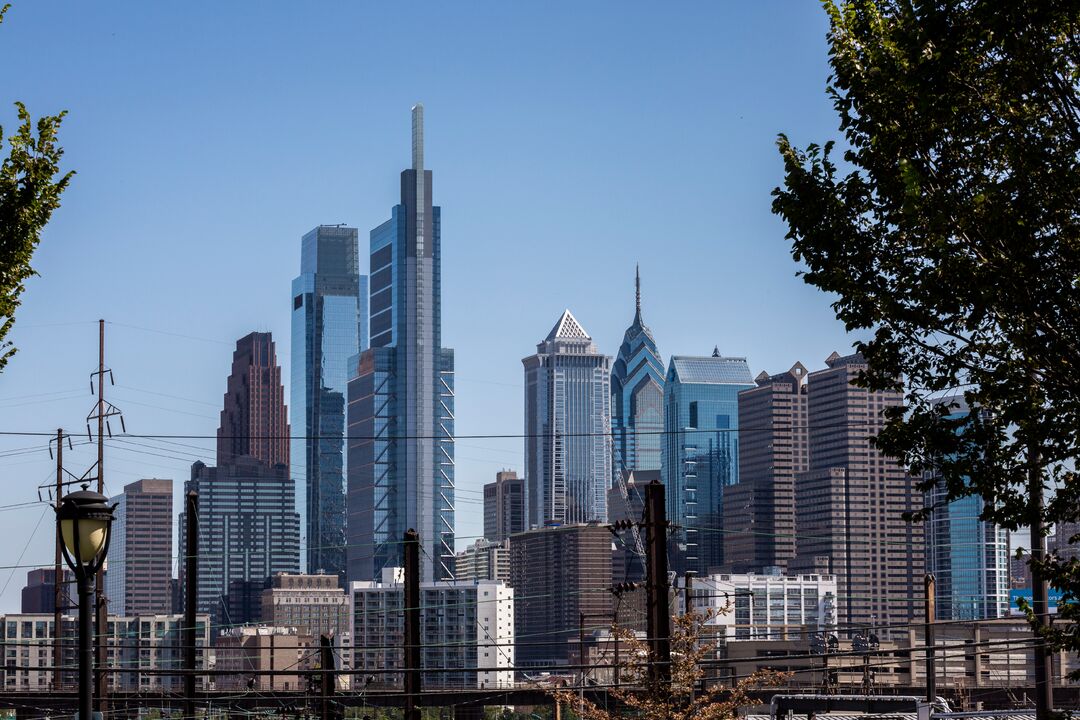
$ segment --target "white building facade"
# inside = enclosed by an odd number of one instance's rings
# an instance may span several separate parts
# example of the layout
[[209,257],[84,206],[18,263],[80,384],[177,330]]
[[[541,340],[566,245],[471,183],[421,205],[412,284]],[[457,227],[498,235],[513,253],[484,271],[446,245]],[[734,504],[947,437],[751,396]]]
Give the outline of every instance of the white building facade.
[[[500,581],[438,581],[421,583],[421,651],[424,688],[513,688],[515,658],[514,647],[514,590]],[[404,668],[404,596],[403,571],[399,568],[385,568],[380,581],[356,581],[350,584],[350,613],[353,624],[354,669],[359,670],[380,670],[367,678],[359,673],[355,681],[373,687],[400,687],[404,674],[384,671]]]
[[837,624],[838,584],[835,576],[819,574],[787,575],[776,573],[714,574],[692,580],[691,591],[694,611],[713,614],[706,623],[728,640],[799,639],[814,633],[835,630]]

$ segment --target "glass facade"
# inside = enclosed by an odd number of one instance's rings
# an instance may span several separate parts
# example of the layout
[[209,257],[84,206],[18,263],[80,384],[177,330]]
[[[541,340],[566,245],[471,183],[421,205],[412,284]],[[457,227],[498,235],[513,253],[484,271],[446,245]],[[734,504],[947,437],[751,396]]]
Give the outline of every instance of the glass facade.
[[384,568],[401,566],[401,540],[406,529],[416,529],[421,541],[421,574],[425,581],[452,578],[454,563],[455,492],[454,451],[454,354],[441,343],[441,211],[432,202],[432,172],[423,168],[422,106],[413,108],[413,167],[401,172],[401,202],[392,209],[390,219],[370,232],[370,316],[371,348],[357,359],[348,386],[348,576],[351,581],[376,579]]
[[640,277],[636,280],[637,298],[635,317],[632,324],[626,331],[612,370],[611,379],[612,405],[612,429],[617,452],[615,472],[622,472],[626,476],[635,471],[661,470],[661,442],[664,425],[663,387],[664,381],[664,365],[650,330],[642,321],[640,299]]
[[527,523],[529,527],[541,527],[546,524],[579,523],[594,520],[607,521],[607,490],[612,481],[611,444],[611,358],[600,353],[591,337],[567,309],[543,342],[537,344],[537,353],[522,360],[525,374],[525,442]]
[[717,351],[712,357],[673,356],[668,368],[664,389],[663,477],[666,489],[668,520],[681,528],[674,534],[677,551],[672,554],[674,569],[679,572],[693,571],[700,575],[723,563],[721,488],[738,483],[738,393],[755,386],[745,358],[721,357]]
[[367,277],[358,270],[358,230],[340,226],[318,226],[303,237],[301,251],[301,274],[293,282],[291,393],[293,444],[291,454],[297,481],[297,508],[304,519],[303,550],[309,570],[335,573],[344,579],[345,565],[345,398],[352,362],[368,345]]

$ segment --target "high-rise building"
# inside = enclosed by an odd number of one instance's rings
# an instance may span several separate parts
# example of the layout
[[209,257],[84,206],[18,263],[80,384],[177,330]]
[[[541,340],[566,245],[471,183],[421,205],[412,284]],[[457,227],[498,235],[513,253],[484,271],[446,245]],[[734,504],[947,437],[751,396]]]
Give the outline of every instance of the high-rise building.
[[723,488],[723,536],[725,568],[735,572],[761,572],[770,567],[786,568],[795,551],[795,517],[794,484],[796,475],[807,469],[808,459],[806,367],[797,362],[790,370],[775,375],[759,374],[756,379],[757,387],[740,392],[738,396],[739,426],[746,429],[738,436],[739,477],[737,483]]
[[511,583],[516,595],[515,611],[519,662],[523,665],[546,666],[568,663],[571,638],[577,638],[582,613],[591,624],[599,624],[612,613],[611,579],[611,535],[606,525],[598,523],[546,526],[510,537],[510,565]]
[[650,329],[643,323],[641,309],[640,272],[635,275],[635,315],[632,323],[626,331],[611,372],[612,410],[612,431],[617,452],[615,472],[628,473],[641,470],[661,470],[661,442],[664,423],[663,387],[664,383],[664,366]]
[[120,615],[152,615],[169,614],[172,609],[169,583],[172,577],[173,557],[173,487],[171,479],[142,479],[124,486],[123,492],[109,500],[116,505],[108,556],[108,570],[105,577],[105,593],[109,600],[109,609]]
[[[56,605],[56,574],[54,568],[41,568],[30,570],[27,574],[27,583],[21,590],[21,613],[53,613]],[[77,606],[77,601],[75,597],[75,578],[73,573],[65,567],[62,571],[61,581],[62,585],[60,601],[62,613]]]
[[[420,621],[424,646],[421,652],[422,686],[427,690],[446,688],[508,689],[514,687],[515,590],[497,581],[464,582],[452,580],[420,583]],[[357,581],[350,584],[353,631],[354,667],[357,671],[404,669],[404,574],[402,568],[382,568],[379,581]],[[385,673],[377,676],[379,682],[391,687],[401,687],[403,673]]]
[[[839,625],[850,628],[860,625],[899,626],[921,616],[920,607],[910,599],[922,595],[925,566],[923,524],[904,521],[903,514],[921,509],[922,499],[914,481],[897,462],[881,454],[870,441],[885,425],[884,410],[901,405],[902,395],[894,391],[869,391],[851,384],[867,364],[860,354],[842,357],[835,352],[826,360],[827,368],[808,374],[809,467],[795,478],[796,556],[789,564],[790,572],[822,572],[838,576]],[[888,628],[878,633],[887,637]]]
[[367,277],[359,271],[357,228],[320,225],[303,236],[301,250],[301,271],[292,286],[291,391],[293,442],[291,455],[298,481],[296,506],[303,519],[302,549],[308,570],[345,575],[345,398],[355,356],[368,347]]
[[272,578],[271,586],[263,591],[261,597],[261,622],[270,626],[284,626],[298,628],[302,634],[311,636],[317,644],[321,635],[333,638],[336,645],[351,631],[348,609],[348,595],[340,586],[336,575],[311,575],[278,573]]
[[525,378],[525,441],[527,526],[541,527],[549,523],[576,523],[607,519],[606,492],[611,483],[611,358],[601,353],[589,335],[569,310],[565,310],[546,338],[538,344],[536,354],[523,359]]
[[495,542],[481,538],[456,555],[456,579],[463,582],[487,580],[497,580],[509,584],[510,580],[509,565],[509,540]]
[[[707,625],[720,629],[727,640],[808,640],[811,633],[836,630],[837,622],[838,587],[836,576],[815,574],[799,575],[783,575],[776,569],[768,573],[715,574],[693,579],[691,589],[692,605],[697,612],[712,611]],[[680,577],[679,582],[685,593],[685,583]]]
[[[1002,617],[1008,614],[1010,585],[1009,570],[1008,531],[992,522],[981,519],[984,503],[982,496],[974,495],[949,501],[947,488],[940,482],[926,493],[926,507],[932,508],[925,525],[926,571],[935,575],[936,614],[937,620],[977,620]],[[969,408],[962,397],[949,397],[941,401],[950,403],[950,419],[959,420],[968,416]],[[928,472],[924,478],[927,482],[941,476],[935,472]]]
[[348,383],[348,551],[349,580],[375,580],[384,568],[402,566],[401,543],[405,530],[414,528],[421,538],[421,577],[426,581],[453,577],[455,517],[454,431],[454,354],[441,343],[441,239],[440,208],[432,203],[432,171],[424,169],[423,106],[412,108],[412,167],[401,172],[401,202],[392,209],[391,218],[370,232],[370,270],[371,348],[360,356],[355,376]]
[[290,464],[289,430],[280,366],[277,361],[274,342],[270,333],[253,332],[237,341],[220,418],[217,455],[218,463],[226,463],[243,456],[251,456],[271,465]]
[[1080,559],[1080,521],[1074,521],[1058,522],[1048,543],[1048,549],[1057,554],[1062,560]]
[[500,542],[512,535],[525,530],[524,487],[524,479],[518,477],[515,471],[497,471],[495,482],[484,485],[484,537],[491,541]]
[[663,471],[669,521],[681,527],[674,535],[673,569],[679,572],[691,571],[702,576],[723,563],[722,490],[739,480],[738,433],[738,393],[755,386],[746,358],[724,357],[715,348],[712,357],[672,356],[666,376],[664,391],[665,410],[664,415]]
[[[211,614],[215,624],[236,624],[258,620],[260,594],[272,576],[280,572],[297,573],[300,569],[300,518],[296,510],[296,486],[285,463],[272,463],[251,454],[235,455],[236,447],[226,442],[216,468],[197,461],[192,467],[190,479],[185,483],[185,491],[198,493],[198,558],[197,611]],[[237,425],[235,418],[249,418],[238,425],[256,428],[272,428],[287,416],[282,392],[264,391],[227,393],[218,438],[229,436],[226,425]],[[273,386],[279,377],[270,336],[263,338],[248,336],[240,341],[227,387],[234,390],[256,375],[264,385]],[[186,506],[180,517],[180,544],[182,557],[188,553]],[[261,352],[244,353],[244,347],[262,348]],[[253,370],[246,358],[252,358],[259,370]],[[181,585],[186,583],[181,562]]]

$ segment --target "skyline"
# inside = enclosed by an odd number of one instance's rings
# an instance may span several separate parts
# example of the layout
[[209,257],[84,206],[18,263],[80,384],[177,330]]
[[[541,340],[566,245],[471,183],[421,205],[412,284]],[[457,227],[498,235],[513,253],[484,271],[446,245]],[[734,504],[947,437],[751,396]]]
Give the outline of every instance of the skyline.
[[[345,222],[363,232],[381,222],[399,190],[396,176],[409,143],[400,118],[418,100],[428,108],[428,165],[440,174],[440,203],[447,211],[443,283],[445,344],[457,348],[458,432],[462,435],[522,433],[521,360],[562,309],[572,306],[605,354],[614,356],[633,313],[633,264],[641,262],[644,310],[667,363],[671,354],[706,355],[718,344],[724,354],[747,356],[754,373],[801,360],[817,370],[830,350],[850,344],[824,296],[795,278],[782,225],[769,211],[769,192],[782,178],[774,134],[786,130],[800,140],[839,135],[825,92],[824,19],[817,7],[784,10],[791,22],[776,26],[768,8],[699,7],[699,21],[658,37],[642,9],[629,7],[587,52],[578,39],[603,18],[601,11],[576,11],[580,25],[566,26],[536,9],[499,9],[506,37],[483,37],[483,21],[469,32],[486,41],[439,68],[431,62],[450,47],[442,33],[477,21],[475,10],[451,14],[438,34],[427,23],[417,31],[432,45],[400,69],[383,62],[380,10],[313,11],[289,28],[289,18],[263,17],[254,31],[232,36],[245,13],[223,9],[221,24],[203,30],[196,56],[167,27],[184,28],[184,15],[165,8],[139,14],[114,36],[115,9],[72,9],[57,23],[56,5],[17,3],[0,32],[0,56],[12,69],[11,93],[37,113],[70,109],[60,134],[67,166],[79,171],[43,239],[13,337],[20,350],[0,379],[1,430],[79,431],[92,399],[83,386],[96,361],[96,317],[108,319],[106,361],[116,372],[117,387],[107,389],[133,433],[213,435],[235,340],[253,330],[272,330],[283,363],[288,361],[288,285],[297,270],[299,236],[317,224]],[[288,71],[270,49],[315,27],[337,31],[334,20],[363,34],[357,59],[327,42],[330,55],[361,74],[365,100],[339,99],[351,112],[303,113],[344,76],[338,71],[302,84],[310,63]],[[141,477],[170,477],[179,488],[198,455],[211,464],[214,441],[194,438],[109,444],[105,467],[110,494]],[[482,534],[481,489],[501,468],[523,470],[521,439],[465,440],[458,444],[459,550]],[[0,565],[50,563],[49,519],[34,509],[3,513],[20,539],[0,552]],[[2,460],[9,502],[32,501],[54,466],[37,439],[4,438],[3,449],[40,445],[41,452]],[[11,580],[0,571],[0,609],[16,607],[23,569],[15,569]],[[157,96],[159,74],[182,79],[174,95]],[[72,469],[90,465],[92,450],[78,447],[68,457]],[[264,89],[271,76],[290,90],[262,95],[244,81]],[[759,332],[777,321],[791,326],[785,338]],[[709,42],[718,28],[741,28],[728,42]],[[562,58],[531,38],[534,30],[568,55]],[[165,150],[149,167],[143,154],[151,142]],[[639,59],[635,40],[658,51]],[[55,52],[30,64],[36,46]],[[756,43],[764,26],[777,42]],[[10,124],[11,107],[0,107],[0,123]],[[111,241],[105,253],[94,238]]]

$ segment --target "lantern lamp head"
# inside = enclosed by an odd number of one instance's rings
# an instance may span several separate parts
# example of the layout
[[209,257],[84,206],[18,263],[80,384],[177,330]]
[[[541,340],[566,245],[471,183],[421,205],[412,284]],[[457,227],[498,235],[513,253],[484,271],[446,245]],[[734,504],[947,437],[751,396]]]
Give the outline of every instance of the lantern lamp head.
[[58,529],[65,558],[68,564],[77,575],[94,575],[103,563],[108,550],[111,525],[115,506],[109,506],[107,498],[99,493],[91,491],[84,486],[82,490],[64,496],[56,509]]

